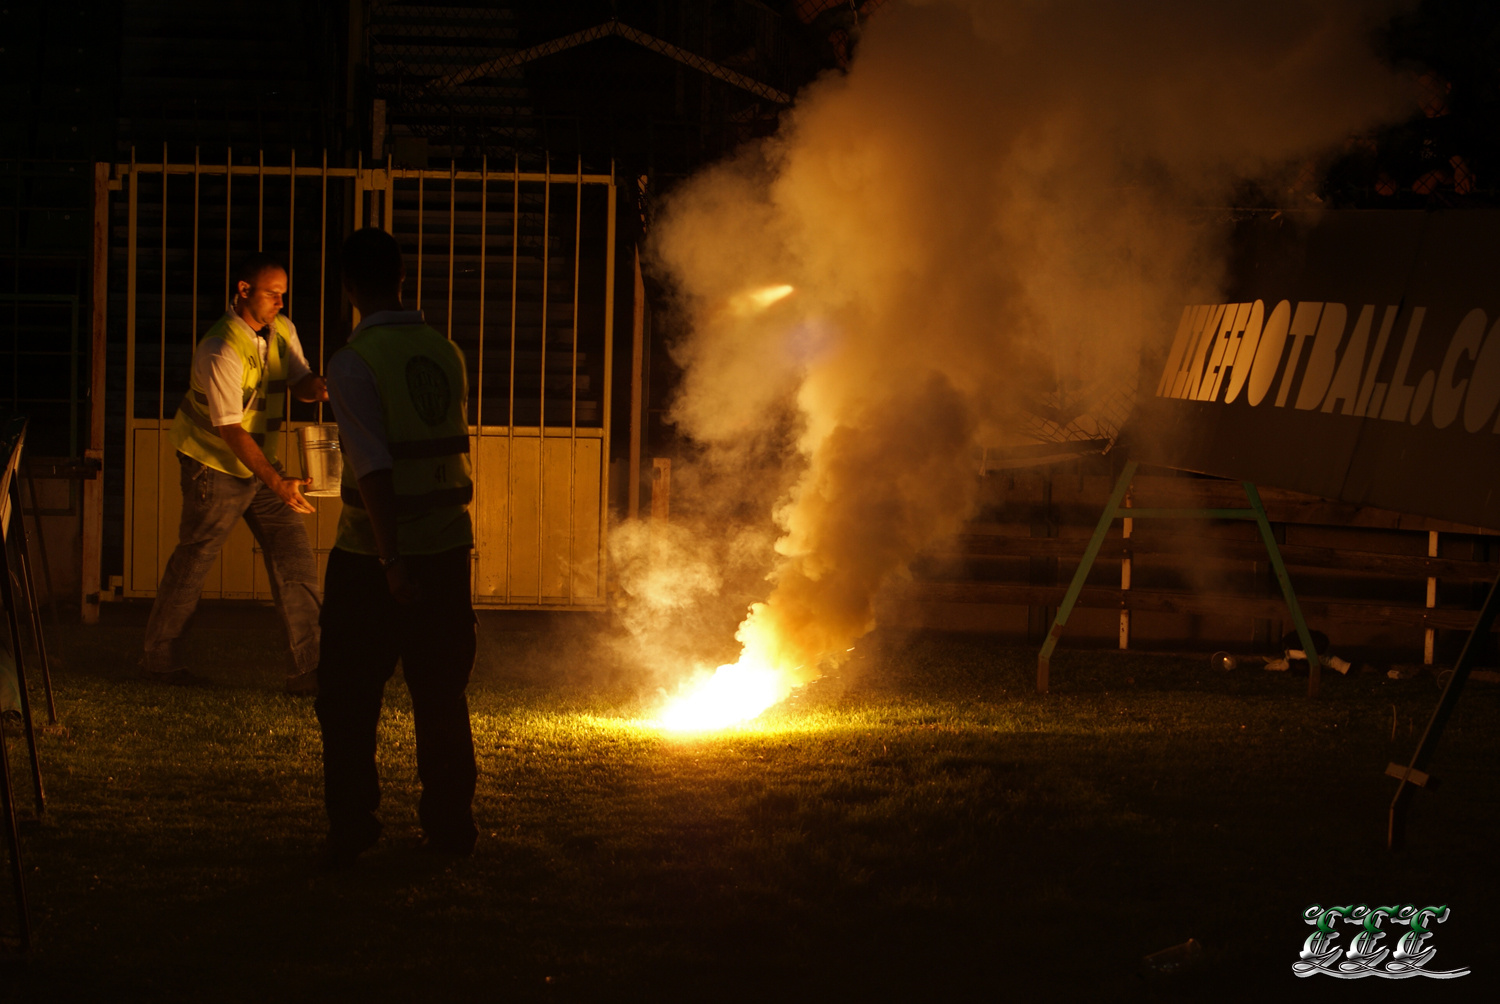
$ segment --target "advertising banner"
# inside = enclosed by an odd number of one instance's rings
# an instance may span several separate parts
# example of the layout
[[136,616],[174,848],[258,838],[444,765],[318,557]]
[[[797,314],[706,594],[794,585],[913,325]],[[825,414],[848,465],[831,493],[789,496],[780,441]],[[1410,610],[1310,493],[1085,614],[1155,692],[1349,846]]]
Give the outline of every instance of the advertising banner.
[[1363,504],[1500,530],[1500,211],[1366,212],[1327,212],[1311,222],[1261,218],[1239,225],[1232,276],[1223,302],[1185,305],[1165,356],[1144,370],[1142,393],[1128,433],[1130,455],[1144,462],[1253,482]]

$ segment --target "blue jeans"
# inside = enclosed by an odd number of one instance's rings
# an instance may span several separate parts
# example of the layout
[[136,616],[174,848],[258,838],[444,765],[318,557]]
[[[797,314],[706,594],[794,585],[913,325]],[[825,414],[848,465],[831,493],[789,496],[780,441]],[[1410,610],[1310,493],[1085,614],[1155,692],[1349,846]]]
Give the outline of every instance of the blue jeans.
[[219,472],[179,452],[183,503],[179,540],[160,581],[145,633],[145,666],[151,670],[170,669],[173,644],[182,633],[199,600],[204,579],[236,522],[243,517],[263,552],[273,597],[284,626],[296,673],[316,670],[319,654],[319,621],[321,601],[317,578],[317,562],[310,545],[302,517],[257,478],[243,479]]

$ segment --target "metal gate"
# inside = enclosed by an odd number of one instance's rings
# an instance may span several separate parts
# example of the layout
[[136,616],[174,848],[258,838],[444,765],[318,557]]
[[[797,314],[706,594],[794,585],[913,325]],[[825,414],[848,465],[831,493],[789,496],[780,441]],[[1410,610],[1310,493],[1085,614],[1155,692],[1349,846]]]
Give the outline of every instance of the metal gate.
[[[123,597],[152,597],[176,539],[181,507],[177,462],[167,432],[186,385],[196,339],[226,309],[234,261],[259,249],[284,259],[289,276],[285,313],[296,325],[309,363],[318,373],[358,320],[340,291],[337,256],[344,235],[358,225],[380,226],[398,238],[408,263],[405,299],[465,352],[470,380],[468,411],[475,484],[473,590],[476,605],[507,608],[597,608],[604,603],[613,330],[616,190],[611,175],[520,171],[372,168],[266,164],[262,154],[258,164],[143,162],[99,166],[97,200],[112,222],[108,274],[96,265],[96,298],[112,293],[109,323],[123,325],[125,336],[125,468]],[[271,599],[269,585],[250,532],[242,522],[232,534],[205,584],[204,598]],[[318,498],[307,525],[322,567],[334,538],[340,507],[338,498]],[[292,432],[306,423],[333,420],[320,404],[289,403],[285,465],[299,472]]]

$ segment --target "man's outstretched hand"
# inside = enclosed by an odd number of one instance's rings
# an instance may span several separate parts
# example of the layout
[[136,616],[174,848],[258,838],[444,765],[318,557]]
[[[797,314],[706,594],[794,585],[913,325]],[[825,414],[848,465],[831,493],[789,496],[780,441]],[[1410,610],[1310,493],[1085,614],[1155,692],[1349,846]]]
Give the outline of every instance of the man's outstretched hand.
[[300,487],[311,483],[311,478],[296,478],[278,477],[268,483],[269,487],[289,506],[295,511],[304,514],[311,514],[316,512],[315,507],[301,494]]

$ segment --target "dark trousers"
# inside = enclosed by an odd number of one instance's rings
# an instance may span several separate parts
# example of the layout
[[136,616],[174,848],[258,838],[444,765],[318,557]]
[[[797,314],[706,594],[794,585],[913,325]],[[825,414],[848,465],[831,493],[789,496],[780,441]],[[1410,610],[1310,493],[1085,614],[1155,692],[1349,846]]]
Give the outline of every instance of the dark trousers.
[[325,581],[316,713],[322,730],[326,804],[332,843],[362,848],[378,837],[379,783],[375,760],[378,723],[384,687],[399,660],[412,702],[421,792],[419,814],[425,836],[434,846],[459,852],[472,848],[477,832],[471,812],[477,774],[465,691],[476,652],[475,618],[470,596],[470,551],[465,547],[434,555],[403,558],[420,594],[411,605],[399,605],[391,595],[379,559],[334,548],[330,554]]
[[164,570],[147,625],[144,644],[147,668],[162,671],[170,669],[172,649],[196,607],[205,577],[238,520],[244,518],[262,549],[275,606],[281,614],[297,673],[315,669],[318,656],[319,595],[317,585],[317,563],[307,536],[305,519],[256,478],[238,478],[213,469],[179,452],[183,503],[178,543]]

